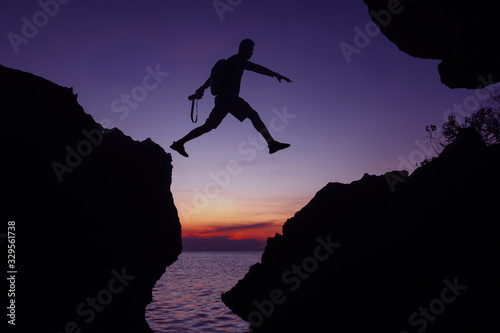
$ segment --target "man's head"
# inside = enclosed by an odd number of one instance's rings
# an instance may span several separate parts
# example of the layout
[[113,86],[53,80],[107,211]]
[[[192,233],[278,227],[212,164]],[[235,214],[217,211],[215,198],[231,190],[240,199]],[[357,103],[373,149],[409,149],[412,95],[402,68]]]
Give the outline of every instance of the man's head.
[[255,43],[250,39],[245,39],[240,42],[238,54],[242,56],[246,59],[250,59],[250,58],[253,54],[254,47]]

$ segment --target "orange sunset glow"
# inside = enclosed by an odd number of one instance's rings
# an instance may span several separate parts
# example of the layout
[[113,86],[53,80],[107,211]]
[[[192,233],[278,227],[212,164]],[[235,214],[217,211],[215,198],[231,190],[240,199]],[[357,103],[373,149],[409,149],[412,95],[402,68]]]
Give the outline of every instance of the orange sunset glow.
[[219,196],[211,200],[204,206],[187,205],[192,202],[193,194],[188,192],[173,193],[176,200],[182,201],[178,204],[179,217],[181,221],[183,238],[208,239],[212,238],[234,240],[256,240],[263,242],[277,233],[281,233],[283,223],[308,202],[311,198],[293,198],[283,199],[266,197],[262,198],[253,198],[246,200],[230,197],[228,193],[221,192]]

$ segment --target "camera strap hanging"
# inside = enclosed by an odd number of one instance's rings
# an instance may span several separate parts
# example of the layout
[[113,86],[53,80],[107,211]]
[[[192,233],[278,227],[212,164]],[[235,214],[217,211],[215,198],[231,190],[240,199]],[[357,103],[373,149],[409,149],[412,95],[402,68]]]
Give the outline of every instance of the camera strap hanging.
[[[191,119],[193,123],[196,123],[198,118],[198,99],[194,98],[193,100],[192,98],[191,113]],[[195,104],[195,100],[196,102],[196,115],[194,111]]]

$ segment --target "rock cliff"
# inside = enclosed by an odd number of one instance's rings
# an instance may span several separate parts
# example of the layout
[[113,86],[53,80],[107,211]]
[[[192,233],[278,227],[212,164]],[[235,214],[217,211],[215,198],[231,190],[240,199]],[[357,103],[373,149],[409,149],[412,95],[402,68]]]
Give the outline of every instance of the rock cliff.
[[465,0],[461,1],[443,0],[421,0],[417,1],[407,0],[363,0],[367,5],[373,21],[380,27],[383,34],[403,51],[412,56],[427,59],[442,59],[438,67],[442,82],[452,88],[476,88],[500,81],[500,50],[495,44],[500,31],[500,27],[497,23],[500,15],[500,2],[492,0]]
[[1,126],[2,182],[2,222],[6,227],[9,220],[15,222],[15,266],[9,270],[15,270],[15,323],[19,332],[152,332],[144,318],[146,305],[152,301],[152,289],[167,267],[176,260],[182,249],[180,223],[170,190],[172,165],[170,155],[149,139],[142,142],[134,141],[117,129],[104,130],[82,109],[71,89],[62,87],[34,75],[0,66]]
[[500,265],[498,259],[500,252],[500,211],[497,206],[500,201],[500,146],[486,147],[475,131],[465,131],[461,137],[447,147],[439,157],[414,171],[410,176],[403,172],[392,172],[380,176],[364,175],[362,179],[349,184],[331,183],[321,189],[311,201],[283,225],[283,232],[269,239],[260,263],[253,265],[245,277],[230,290],[222,295],[222,300],[231,310],[250,323],[254,332],[392,332],[396,333],[431,332],[496,332],[500,330],[500,308],[496,300],[500,297]]

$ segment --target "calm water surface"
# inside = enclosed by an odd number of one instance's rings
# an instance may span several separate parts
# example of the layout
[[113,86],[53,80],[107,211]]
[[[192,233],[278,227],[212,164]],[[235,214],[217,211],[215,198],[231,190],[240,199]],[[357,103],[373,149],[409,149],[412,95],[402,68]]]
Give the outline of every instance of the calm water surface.
[[167,268],[166,272],[157,283],[153,291],[153,302],[147,307],[146,318],[150,326],[156,333],[171,332],[198,332],[202,333],[217,332],[244,333],[248,332],[249,324],[232,313],[222,302],[220,298],[221,293],[228,291],[233,286],[246,274],[250,266],[260,261],[262,251],[252,252],[241,251],[216,252],[209,251],[205,252],[183,252],[175,263]]

